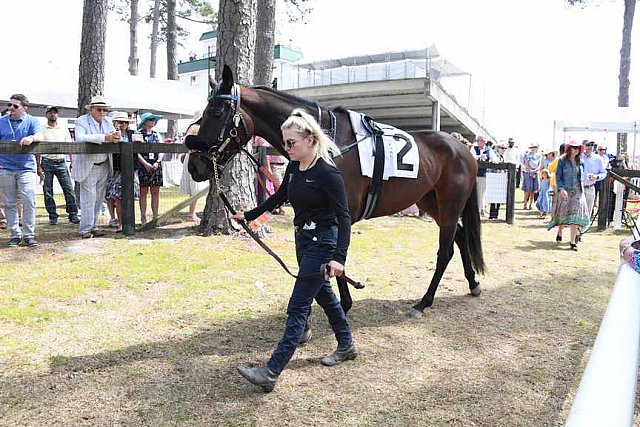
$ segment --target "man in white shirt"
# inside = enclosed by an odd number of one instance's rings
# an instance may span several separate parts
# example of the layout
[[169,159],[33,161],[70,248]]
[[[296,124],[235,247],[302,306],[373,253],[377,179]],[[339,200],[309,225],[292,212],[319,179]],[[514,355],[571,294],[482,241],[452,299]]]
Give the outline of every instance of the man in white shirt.
[[[38,173],[44,177],[43,192],[45,208],[49,216],[49,221],[50,225],[56,225],[58,221],[57,209],[53,193],[53,178],[56,177],[63,191],[64,195],[69,222],[75,224],[79,224],[78,211],[73,183],[70,177],[66,162],[66,154],[44,154],[40,156],[40,162],[38,166]],[[47,125],[43,128],[44,141],[59,142],[72,142],[69,130],[64,126],[60,125],[58,121],[59,113],[58,107],[54,106],[48,106],[45,111],[45,115],[47,119]]]
[[596,197],[595,184],[599,181],[605,179],[607,173],[603,166],[600,156],[594,153],[596,143],[592,141],[588,141],[584,148],[584,152],[582,156],[582,161],[584,166],[582,180],[584,190],[584,194],[587,204],[587,211],[590,218],[594,206]]
[[521,165],[521,160],[518,147],[515,144],[514,138],[508,138],[507,147],[503,153],[504,163],[510,163],[516,165],[516,187],[519,187],[520,182],[521,170],[520,163]]
[[[71,172],[71,177],[80,184],[80,206],[82,213],[79,229],[80,236],[85,239],[106,234],[97,228],[97,220],[105,197],[107,182],[112,167],[111,154],[99,154],[84,154],[74,156]],[[75,136],[77,142],[86,142],[100,144],[105,142],[118,143],[121,137],[121,133],[115,129],[110,119],[106,117],[110,107],[101,96],[94,96],[86,107],[89,112],[75,120]]]

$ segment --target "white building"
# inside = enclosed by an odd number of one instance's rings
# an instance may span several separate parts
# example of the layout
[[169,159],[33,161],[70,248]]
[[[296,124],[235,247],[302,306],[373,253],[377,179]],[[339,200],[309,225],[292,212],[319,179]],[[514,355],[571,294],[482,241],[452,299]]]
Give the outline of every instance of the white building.
[[[202,34],[200,38],[201,44],[199,53],[191,52],[189,61],[178,63],[179,80],[197,88],[201,87],[204,94],[208,94],[208,77],[215,74],[215,64],[217,35],[217,31],[209,31]],[[276,80],[278,88],[282,88],[293,87],[297,74],[297,66],[294,64],[302,58],[302,53],[279,44],[274,45],[274,52],[273,75]]]

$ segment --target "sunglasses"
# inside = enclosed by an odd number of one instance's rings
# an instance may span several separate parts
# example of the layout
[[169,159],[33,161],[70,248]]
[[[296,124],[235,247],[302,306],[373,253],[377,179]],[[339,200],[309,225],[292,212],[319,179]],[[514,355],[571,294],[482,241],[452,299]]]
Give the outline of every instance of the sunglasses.
[[107,112],[110,110],[107,108],[99,107],[95,107],[96,109],[96,111],[103,112]]
[[306,139],[304,138],[300,138],[302,139],[294,140],[286,140],[284,143],[286,149],[292,149],[295,144],[296,143],[300,141]]
[[21,106],[16,104],[10,103],[8,103],[7,106],[9,108],[17,109],[21,108]]

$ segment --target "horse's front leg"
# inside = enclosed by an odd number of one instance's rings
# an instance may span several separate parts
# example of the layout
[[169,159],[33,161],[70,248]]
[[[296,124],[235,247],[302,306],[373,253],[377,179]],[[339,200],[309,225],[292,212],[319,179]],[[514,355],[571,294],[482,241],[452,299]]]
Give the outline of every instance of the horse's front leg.
[[311,306],[310,305],[305,328],[303,334],[299,343],[299,345],[302,345],[308,342],[312,339],[313,334],[310,325],[310,318],[312,310]]
[[340,298],[340,302],[345,314],[349,314],[348,313],[352,306],[352,298],[349,291],[348,284],[347,280],[343,277],[336,277]]

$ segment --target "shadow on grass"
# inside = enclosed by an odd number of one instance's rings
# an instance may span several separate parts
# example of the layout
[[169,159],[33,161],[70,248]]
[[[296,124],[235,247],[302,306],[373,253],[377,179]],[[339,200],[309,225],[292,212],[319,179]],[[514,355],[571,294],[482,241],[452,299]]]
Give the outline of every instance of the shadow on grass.
[[[53,374],[66,371],[87,372],[106,369],[149,359],[160,359],[176,355],[181,358],[188,357],[213,356],[226,357],[252,353],[259,353],[267,355],[273,350],[284,328],[284,313],[232,321],[199,331],[185,340],[167,341],[136,345],[115,350],[86,356],[72,357],[59,356],[52,360],[50,369]],[[386,300],[364,299],[356,302],[348,317],[355,333],[362,328],[390,326],[407,321],[405,314],[417,300]],[[329,329],[327,320],[319,306],[314,305],[311,320],[315,342],[333,334]],[[471,298],[470,296],[457,296],[438,299],[440,309],[455,304],[455,300]]]
[[[25,375],[3,378],[3,406],[25,408],[27,415],[37,417],[71,413],[66,425],[95,425],[96,418],[104,422],[129,425],[175,425],[169,420],[188,420],[190,425],[204,425],[216,419],[219,425],[254,425],[259,417],[266,416],[265,425],[295,425],[301,410],[311,403],[325,409],[309,417],[353,415],[361,417],[372,425],[384,425],[395,419],[413,425],[432,408],[439,412],[450,413],[451,396],[458,396],[478,410],[459,412],[461,425],[519,425],[523,417],[537,425],[554,425],[568,391],[573,386],[582,355],[591,344],[595,335],[593,328],[576,329],[576,322],[585,319],[597,325],[604,309],[604,303],[595,305],[590,298],[569,292],[562,301],[556,299],[565,293],[557,284],[541,281],[525,286],[512,285],[529,279],[517,276],[512,282],[486,290],[479,299],[467,295],[439,296],[422,320],[410,321],[403,316],[416,300],[363,299],[355,301],[350,317],[356,338],[365,350],[355,364],[329,369],[320,367],[316,357],[295,356],[288,368],[312,383],[290,384],[292,375],[285,375],[283,387],[290,392],[263,396],[233,372],[236,365],[259,360],[264,361],[273,349],[283,329],[283,314],[270,314],[224,322],[182,338],[146,343],[79,357],[58,356],[52,360],[49,374]],[[306,353],[325,352],[332,335],[321,310],[315,309],[312,318],[315,339],[302,350]],[[444,377],[409,386],[396,378],[428,371],[444,365]],[[397,364],[407,346],[424,347],[424,360],[414,362],[407,373]],[[456,359],[484,361],[468,372],[454,362],[437,358],[445,349]],[[504,390],[536,396],[538,392],[546,398],[522,406],[512,403],[513,395]],[[335,399],[335,392],[355,392],[367,413],[355,415],[363,409],[350,399]],[[69,409],[69,402],[79,396],[87,401],[77,414]],[[603,283],[599,275],[585,272],[580,280],[594,285]],[[368,384],[385,384],[382,390],[395,398],[386,401]],[[505,346],[508,356],[496,358],[490,355]],[[502,404],[513,409],[506,413],[490,409]],[[554,281],[560,283],[574,278],[560,273]],[[276,407],[284,411],[293,407],[293,414],[272,413]],[[298,401],[305,394],[311,394],[309,400]],[[428,348],[435,341],[440,348]],[[114,404],[120,405],[119,412],[112,409]],[[155,424],[155,417],[166,416]],[[473,383],[470,390],[467,375]],[[397,402],[405,409],[398,411]]]

